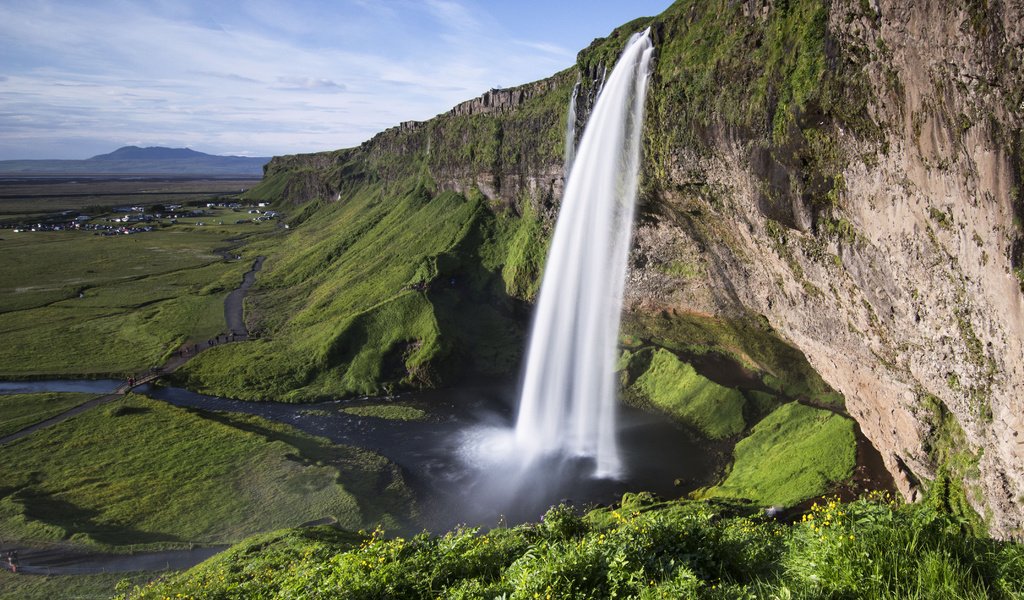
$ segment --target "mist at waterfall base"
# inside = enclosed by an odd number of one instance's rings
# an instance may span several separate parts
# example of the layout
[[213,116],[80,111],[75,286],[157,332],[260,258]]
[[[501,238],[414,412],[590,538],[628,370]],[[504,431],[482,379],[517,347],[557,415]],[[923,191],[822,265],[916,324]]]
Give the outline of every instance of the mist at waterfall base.
[[478,493],[512,505],[543,505],[576,495],[584,488],[613,488],[642,466],[626,464],[620,451],[615,367],[622,302],[637,191],[643,114],[653,46],[648,30],[632,36],[596,100],[580,140],[578,152],[573,152],[578,84],[572,92],[566,131],[566,184],[537,303],[526,358],[515,428],[500,426],[473,428],[464,433],[463,455],[469,467],[483,474],[484,483]]

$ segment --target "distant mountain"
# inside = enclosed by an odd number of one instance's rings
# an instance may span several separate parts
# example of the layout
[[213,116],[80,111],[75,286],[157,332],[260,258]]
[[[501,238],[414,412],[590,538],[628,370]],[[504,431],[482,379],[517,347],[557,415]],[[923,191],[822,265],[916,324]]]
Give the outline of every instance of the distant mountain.
[[85,160],[16,160],[0,161],[0,176],[83,175],[97,176],[104,175],[182,175],[195,176],[204,175],[224,177],[229,176],[262,177],[264,166],[271,157],[252,157],[212,155],[186,148],[125,146],[106,154],[97,155]]
[[223,157],[212,155],[186,148],[152,147],[124,146],[110,153],[93,156],[88,160],[153,160],[176,159],[192,159],[204,157],[219,158]]

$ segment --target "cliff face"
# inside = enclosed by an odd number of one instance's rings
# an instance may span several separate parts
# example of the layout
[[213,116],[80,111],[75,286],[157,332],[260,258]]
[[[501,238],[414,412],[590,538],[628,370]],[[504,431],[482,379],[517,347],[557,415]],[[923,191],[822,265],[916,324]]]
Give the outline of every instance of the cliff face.
[[[1024,297],[1021,293],[1021,162],[1022,40],[1020,3],[952,6],[900,2],[834,3],[826,19],[823,88],[838,80],[846,92],[864,88],[862,114],[823,107],[825,98],[812,98],[781,121],[776,113],[771,134],[763,136],[713,116],[695,144],[670,144],[651,166],[650,218],[639,224],[636,262],[629,290],[634,310],[704,311],[718,316],[747,310],[760,314],[805,354],[824,379],[846,396],[848,408],[881,453],[904,495],[913,498],[922,479],[931,480],[943,463],[966,483],[971,502],[997,534],[1021,536],[1024,495]],[[759,22],[776,20],[777,7],[747,2],[738,28],[759,29]],[[683,260],[695,263],[703,275],[682,279],[650,266]],[[672,129],[674,111],[655,112],[648,126],[657,132]],[[950,414],[964,434],[947,434]],[[661,106],[672,104],[662,80]],[[669,35],[687,35],[679,24]]]
[[964,482],[969,499],[996,535],[1021,537],[1024,524],[1024,310],[1024,243],[1021,190],[1024,98],[1024,4],[1017,2],[914,3],[906,0],[810,2],[682,2],[658,17],[628,24],[580,53],[576,67],[530,86],[490,92],[428,122],[402,124],[349,151],[275,159],[267,168],[267,181],[296,181],[293,199],[334,198],[360,180],[395,181],[421,173],[442,190],[483,194],[497,213],[537,214],[545,232],[560,194],[565,109],[575,80],[581,80],[581,124],[595,95],[604,67],[611,64],[629,33],[651,24],[659,54],[648,104],[644,183],[627,302],[632,314],[699,315],[729,320],[758,314],[804,354],[827,382],[845,395],[847,405],[909,499],[940,471]]
[[491,90],[479,97],[459,104],[448,112],[426,122],[408,121],[381,133],[354,149],[331,152],[275,157],[265,168],[267,180],[288,179],[287,185],[264,185],[264,191],[256,192],[298,204],[317,198],[336,198],[342,190],[367,180],[390,182],[428,174],[437,190],[464,193],[475,190],[519,212],[526,204],[551,209],[561,194],[564,119],[575,76],[570,70],[547,79],[513,88]]

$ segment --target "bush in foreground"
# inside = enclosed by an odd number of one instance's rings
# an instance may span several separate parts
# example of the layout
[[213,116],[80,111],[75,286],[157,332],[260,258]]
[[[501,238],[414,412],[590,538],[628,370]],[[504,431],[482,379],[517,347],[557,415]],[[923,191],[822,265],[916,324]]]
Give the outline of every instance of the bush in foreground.
[[846,504],[831,500],[816,505],[790,524],[735,505],[696,501],[654,502],[648,495],[627,495],[618,509],[597,509],[581,516],[568,506],[552,507],[539,523],[483,531],[462,528],[437,537],[424,533],[412,538],[388,538],[379,530],[355,534],[327,528],[292,530],[255,537],[189,571],[130,591],[121,598],[553,598],[1016,598],[1024,596],[1024,546],[973,535],[967,523],[943,509],[941,501],[904,506],[880,495]]

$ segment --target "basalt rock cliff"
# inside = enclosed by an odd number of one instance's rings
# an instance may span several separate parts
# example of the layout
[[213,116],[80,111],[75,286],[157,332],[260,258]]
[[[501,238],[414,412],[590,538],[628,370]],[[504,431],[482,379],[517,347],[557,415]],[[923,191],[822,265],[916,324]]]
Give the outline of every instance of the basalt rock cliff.
[[827,382],[840,393],[908,499],[942,473],[963,482],[971,503],[996,536],[1024,536],[1024,200],[1020,189],[1024,157],[1024,5],[1018,0],[964,0],[949,3],[879,0],[700,2],[681,0],[661,15],[628,23],[580,52],[576,65],[544,81],[506,90],[493,90],[427,122],[401,124],[350,150],[273,159],[258,194],[286,203],[343,201],[349,191],[370,181],[384,186],[410,178],[428,182],[432,190],[482,196],[493,213],[537,221],[536,236],[547,235],[560,196],[565,111],[575,82],[580,81],[579,125],[584,123],[602,80],[630,33],[651,26],[658,53],[647,109],[641,209],[627,290],[627,309],[634,318],[760,320],[800,351]]

